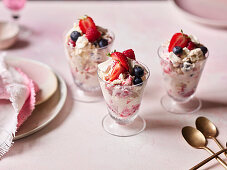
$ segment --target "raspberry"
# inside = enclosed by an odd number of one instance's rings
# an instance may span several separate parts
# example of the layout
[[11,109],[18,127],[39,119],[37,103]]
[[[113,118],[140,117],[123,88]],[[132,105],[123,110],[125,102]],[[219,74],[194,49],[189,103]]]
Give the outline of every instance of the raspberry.
[[196,46],[193,42],[189,42],[187,46],[188,49],[191,50],[195,49],[196,47]]
[[93,42],[97,40],[101,35],[99,31],[95,28],[93,27],[91,27],[87,29],[86,34],[86,38],[90,41],[88,42]]
[[135,61],[135,55],[133,50],[132,49],[128,49],[128,50],[123,51],[123,54],[127,57],[131,59],[134,59]]

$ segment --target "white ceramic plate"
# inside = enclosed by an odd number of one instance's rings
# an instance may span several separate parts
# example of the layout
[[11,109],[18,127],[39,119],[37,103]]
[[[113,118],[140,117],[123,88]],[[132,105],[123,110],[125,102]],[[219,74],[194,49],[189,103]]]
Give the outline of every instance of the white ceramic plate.
[[[6,59],[7,63],[9,63],[14,66],[16,66],[20,68],[30,77],[37,83],[39,87],[45,91],[43,92],[47,92],[49,94],[42,94],[45,96],[50,96],[47,98],[45,98],[45,102],[36,106],[35,109],[32,114],[24,123],[19,129],[14,138],[14,140],[17,140],[32,134],[38,131],[44,127],[54,119],[58,114],[62,108],[65,102],[67,94],[67,88],[65,83],[63,79],[59,75],[55,75],[50,67],[40,62],[33,60],[14,57],[7,57]],[[49,87],[47,89],[43,89],[45,85]],[[40,73],[46,73],[41,76],[40,75]],[[55,88],[56,85],[56,90],[50,89],[51,88]],[[48,81],[48,79],[52,80],[53,81]],[[39,74],[37,74],[37,70],[38,72]],[[56,82],[54,81],[56,78]],[[42,77],[42,81],[41,78],[39,77]]]
[[173,2],[175,5],[183,15],[184,15],[189,19],[196,22],[207,25],[211,26],[220,27],[227,27],[227,0],[173,0]]

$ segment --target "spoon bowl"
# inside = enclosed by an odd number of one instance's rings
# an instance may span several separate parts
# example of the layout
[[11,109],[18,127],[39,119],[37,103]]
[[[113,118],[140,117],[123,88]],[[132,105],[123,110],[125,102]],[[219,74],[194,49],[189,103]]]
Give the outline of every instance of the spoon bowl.
[[190,145],[195,148],[201,149],[205,147],[207,142],[203,134],[198,130],[192,127],[188,126],[187,126],[182,129],[182,134],[184,138],[187,142]]
[[[217,139],[218,131],[216,127],[210,120],[205,117],[198,117],[196,120],[196,126],[198,130],[202,132],[202,133],[206,138],[210,138],[214,140],[219,147],[220,149],[224,149],[224,148],[221,144]],[[226,152],[224,153],[227,158],[227,153]]]
[[216,126],[208,119],[205,117],[200,117],[198,118],[197,118],[196,122],[196,126],[198,130],[202,132],[205,137],[209,138],[216,137],[218,133]]

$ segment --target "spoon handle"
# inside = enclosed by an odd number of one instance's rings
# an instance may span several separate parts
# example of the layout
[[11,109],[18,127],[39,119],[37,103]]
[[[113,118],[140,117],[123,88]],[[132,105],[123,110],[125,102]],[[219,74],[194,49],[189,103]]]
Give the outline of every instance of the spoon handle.
[[[218,140],[214,137],[211,138],[216,142],[216,143],[219,147],[220,149],[224,149],[224,148]],[[227,153],[225,151],[224,153],[227,158]]]
[[227,149],[223,149],[225,150],[222,150],[213,155],[206,159],[201,162],[190,169],[191,170],[196,170],[211,160],[217,156],[221,154],[222,154],[222,153],[227,151]]
[[[216,159],[223,167],[227,170],[227,165],[221,158],[217,156]],[[215,154],[212,150],[207,147],[204,147],[204,149],[208,151],[211,155],[214,155]]]

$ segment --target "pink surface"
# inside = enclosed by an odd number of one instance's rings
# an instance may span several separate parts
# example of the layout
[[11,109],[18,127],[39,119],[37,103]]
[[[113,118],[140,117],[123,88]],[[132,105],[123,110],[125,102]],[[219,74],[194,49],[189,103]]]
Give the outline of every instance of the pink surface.
[[[182,127],[187,125],[195,126],[194,121],[200,115],[208,117],[218,126],[219,132],[218,138],[223,145],[227,140],[226,136],[227,126],[227,66],[226,50],[227,38],[227,30],[205,27],[186,20],[183,16],[179,16],[171,2],[90,2],[28,2],[22,14],[21,23],[33,30],[33,35],[26,38],[7,52],[12,55],[39,60],[51,66],[64,77],[70,88],[72,81],[69,68],[64,54],[63,41],[63,34],[80,15],[87,14],[92,16],[97,24],[112,29],[116,36],[114,47],[119,50],[130,48],[134,49],[138,60],[147,64],[151,72],[139,114],[145,118],[147,126],[144,132],[136,136],[128,138],[120,138],[109,135],[102,129],[101,120],[108,113],[104,102],[87,104],[87,103],[72,102],[70,89],[65,106],[55,120],[42,130],[31,136],[15,142],[13,147],[0,164],[0,169],[47,170],[55,169],[104,170],[111,170],[128,169],[132,170],[171,169],[188,169],[210,155],[204,150],[197,150],[189,146],[183,139],[181,133]],[[160,106],[160,99],[165,93],[162,81],[161,69],[157,52],[159,45],[173,34],[181,29],[186,33],[196,35],[208,48],[210,53],[196,95],[203,100],[203,107],[198,113],[187,115],[177,115],[168,113]],[[220,170],[224,169],[214,160],[202,168]],[[9,12],[4,7],[0,6],[1,13],[0,18],[2,20],[10,17]],[[214,151],[218,151],[218,147],[210,139],[208,144]]]
[[225,0],[175,0],[175,1],[179,7],[193,15],[201,17],[207,19],[211,19],[223,21],[227,21],[227,1]]

